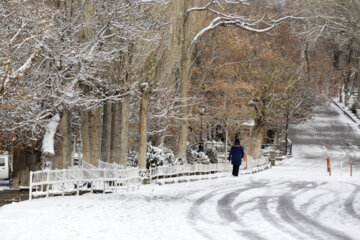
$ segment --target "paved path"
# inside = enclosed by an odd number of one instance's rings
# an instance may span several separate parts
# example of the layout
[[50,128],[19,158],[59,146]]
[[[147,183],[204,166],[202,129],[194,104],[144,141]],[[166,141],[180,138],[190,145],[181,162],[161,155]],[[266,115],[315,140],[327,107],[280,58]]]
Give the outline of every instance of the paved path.
[[[204,195],[196,200],[189,211],[188,218],[190,224],[206,239],[220,239],[214,232],[208,230],[223,225],[227,225],[229,229],[238,235],[239,239],[325,239],[358,239],[360,232],[353,231],[360,228],[360,186],[358,181],[344,175],[349,175],[349,163],[354,161],[354,168],[360,167],[360,135],[356,125],[346,120],[338,109],[333,105],[315,109],[313,119],[299,126],[291,128],[289,136],[294,144],[294,158],[283,161],[271,170],[254,177],[252,181],[242,181],[239,188],[221,188]],[[326,171],[326,156],[332,158],[333,177],[328,177]],[[340,167],[342,161],[343,170]]]

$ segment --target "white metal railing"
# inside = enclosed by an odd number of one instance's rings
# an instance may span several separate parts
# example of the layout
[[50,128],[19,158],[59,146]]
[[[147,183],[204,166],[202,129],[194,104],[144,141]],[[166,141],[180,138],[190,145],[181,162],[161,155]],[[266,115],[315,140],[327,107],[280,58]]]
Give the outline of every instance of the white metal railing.
[[[99,190],[105,193],[107,190],[116,191],[120,188],[133,188],[140,185],[145,178],[148,183],[155,179],[164,178],[169,178],[190,175],[208,174],[226,172],[232,171],[232,166],[229,162],[225,162],[213,164],[193,164],[162,166],[151,168],[149,170],[136,168],[123,168],[119,165],[106,163],[99,161],[99,166],[103,168],[97,168],[83,161],[81,167],[61,170],[46,170],[30,172],[30,177],[29,200],[36,196],[61,195],[68,193],[74,193],[79,194],[80,191],[90,191]],[[247,163],[241,165],[242,174],[260,171],[268,167],[268,160],[265,158],[255,161],[250,157]]]
[[97,167],[96,167],[90,163],[87,162],[83,160],[81,162],[81,167],[85,169],[97,169]]
[[227,172],[232,170],[232,165],[229,163],[218,163],[214,164],[187,164],[183,165],[165,166],[160,166],[155,168],[151,168],[150,171],[150,179],[158,178],[162,178],[177,177],[181,175],[202,174],[206,174],[222,172]]
[[98,163],[98,167],[102,169],[124,169],[124,166],[114,163],[110,163],[102,161],[99,159]]
[[125,188],[139,186],[141,179],[139,175],[139,168],[119,169],[99,169],[71,168],[73,169],[53,170],[45,170],[33,172],[30,172],[30,179],[29,196],[30,200],[34,196],[49,196],[49,194],[60,194],[65,195],[65,193],[75,193],[79,194],[80,191],[89,191],[100,190],[104,192],[109,188],[113,190],[120,188]]

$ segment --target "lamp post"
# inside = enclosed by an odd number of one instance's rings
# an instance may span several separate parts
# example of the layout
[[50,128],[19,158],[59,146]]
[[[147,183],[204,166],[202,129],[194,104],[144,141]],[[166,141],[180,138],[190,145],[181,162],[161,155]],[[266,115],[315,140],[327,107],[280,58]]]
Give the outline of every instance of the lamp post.
[[203,135],[202,137],[203,126],[202,119],[203,121],[203,116],[205,109],[205,108],[201,106],[200,108],[199,106],[199,112],[201,117],[200,121],[201,119],[200,134],[200,140],[198,148],[198,152],[203,152],[204,150]]

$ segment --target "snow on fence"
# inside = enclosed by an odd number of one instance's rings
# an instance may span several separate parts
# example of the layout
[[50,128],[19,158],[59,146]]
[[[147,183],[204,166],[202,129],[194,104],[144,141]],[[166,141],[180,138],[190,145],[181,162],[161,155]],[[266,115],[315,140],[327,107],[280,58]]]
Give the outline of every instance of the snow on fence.
[[183,165],[165,166],[160,166],[155,168],[151,168],[150,171],[150,177],[151,181],[152,179],[161,177],[162,178],[177,177],[180,175],[202,174],[206,174],[222,172],[227,172],[232,170],[232,165],[228,163],[219,163],[215,164],[187,164]]
[[141,178],[139,176],[139,168],[119,169],[98,169],[72,168],[74,169],[52,170],[47,170],[32,172],[30,172],[30,176],[29,199],[38,196],[44,196],[48,197],[50,194],[55,195],[64,195],[70,193],[75,193],[79,194],[80,191],[89,191],[93,192],[94,190],[106,192],[108,190],[116,190],[119,188],[126,188],[139,186],[141,182]]
[[102,169],[123,169],[125,168],[121,165],[115,164],[117,163],[112,163],[104,162],[99,159],[98,163],[98,167]]
[[[137,168],[125,168],[114,163],[112,164],[103,162],[99,160],[99,168],[96,167],[84,161],[79,168],[75,168],[59,170],[46,170],[30,172],[29,200],[33,197],[54,195],[77,194],[81,191],[87,191],[94,192],[95,190],[104,192],[109,191],[116,191],[122,188],[127,189],[137,187],[144,182],[151,182],[156,179],[162,178],[170,178],[188,175],[211,174],[215,173],[228,172],[232,171],[232,166],[229,162],[225,162],[213,164],[191,164],[167,166],[159,166],[148,170],[144,170]],[[245,174],[257,172],[269,167],[268,160],[264,158],[254,161],[251,157],[248,158],[247,169],[244,170],[245,164],[241,165],[242,172],[239,174]]]

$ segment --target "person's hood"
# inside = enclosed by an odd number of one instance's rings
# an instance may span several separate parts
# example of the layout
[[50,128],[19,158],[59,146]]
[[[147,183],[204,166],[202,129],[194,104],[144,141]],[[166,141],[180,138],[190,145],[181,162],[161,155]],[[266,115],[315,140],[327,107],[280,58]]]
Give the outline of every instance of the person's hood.
[[240,146],[240,143],[236,142],[235,141],[234,145]]

